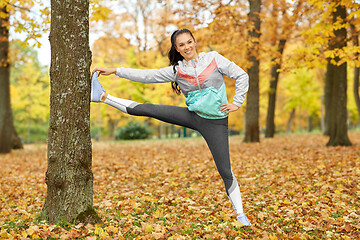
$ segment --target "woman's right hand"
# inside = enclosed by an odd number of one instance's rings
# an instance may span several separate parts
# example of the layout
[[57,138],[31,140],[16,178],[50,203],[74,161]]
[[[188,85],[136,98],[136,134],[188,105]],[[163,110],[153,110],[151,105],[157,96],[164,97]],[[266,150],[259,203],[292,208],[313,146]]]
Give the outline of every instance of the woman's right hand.
[[106,76],[108,75],[115,74],[116,72],[116,68],[105,68],[95,67],[92,72],[92,73],[97,72],[98,72],[98,76],[102,75],[101,74]]

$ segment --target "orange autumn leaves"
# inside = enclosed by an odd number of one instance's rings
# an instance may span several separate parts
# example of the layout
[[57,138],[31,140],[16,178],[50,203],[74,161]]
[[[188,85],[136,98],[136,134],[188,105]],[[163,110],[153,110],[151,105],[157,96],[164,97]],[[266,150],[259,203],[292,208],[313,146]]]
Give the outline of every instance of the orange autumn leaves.
[[241,224],[235,221],[231,205],[226,196],[223,184],[204,140],[200,138],[173,140],[114,142],[94,142],[93,147],[94,196],[94,205],[104,224],[93,225],[73,224],[62,222],[57,225],[51,225],[35,220],[45,200],[46,188],[44,181],[46,166],[46,145],[27,145],[25,149],[0,156],[0,239],[163,239],[303,239],[307,238],[344,239],[355,239],[360,237],[359,206],[360,146],[359,148],[360,133],[349,133],[354,147],[324,147],[327,138],[317,134],[301,135],[281,135],[271,139],[262,139],[262,143],[244,144],[241,137],[230,137],[230,147],[233,169],[241,188],[245,211],[253,225],[247,228],[241,228]]

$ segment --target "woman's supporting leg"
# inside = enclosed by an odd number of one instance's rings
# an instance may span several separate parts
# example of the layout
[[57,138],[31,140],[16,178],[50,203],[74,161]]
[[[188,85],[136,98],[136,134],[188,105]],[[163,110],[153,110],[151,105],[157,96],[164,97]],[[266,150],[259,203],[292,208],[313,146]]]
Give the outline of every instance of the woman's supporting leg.
[[238,215],[243,213],[243,208],[241,194],[239,186],[237,181],[232,171],[231,167],[229,151],[228,132],[228,119],[221,119],[209,120],[205,119],[201,121],[203,122],[200,126],[199,132],[203,135],[208,145],[214,159],[217,169],[223,180],[225,186],[226,192],[232,204],[236,214]]

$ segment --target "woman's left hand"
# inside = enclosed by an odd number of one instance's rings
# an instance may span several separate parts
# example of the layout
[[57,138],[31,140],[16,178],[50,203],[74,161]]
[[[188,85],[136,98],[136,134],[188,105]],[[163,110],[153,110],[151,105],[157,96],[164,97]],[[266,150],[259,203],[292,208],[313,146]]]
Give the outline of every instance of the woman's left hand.
[[222,112],[226,112],[225,115],[227,115],[231,112],[237,111],[239,108],[239,107],[233,104],[222,104],[221,107],[220,111]]

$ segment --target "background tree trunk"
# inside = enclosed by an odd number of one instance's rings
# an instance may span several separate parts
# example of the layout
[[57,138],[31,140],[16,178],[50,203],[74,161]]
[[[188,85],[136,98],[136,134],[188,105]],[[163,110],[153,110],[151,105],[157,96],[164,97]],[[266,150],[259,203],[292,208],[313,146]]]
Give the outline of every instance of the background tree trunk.
[[[338,66],[333,64],[331,60],[329,60],[327,65],[326,84],[327,84],[326,88],[328,91],[328,97],[331,101],[328,99],[328,108],[325,109],[331,111],[327,113],[328,117],[328,130],[330,138],[327,144],[329,146],[339,146],[337,145],[347,146],[351,145],[347,132],[347,66],[346,62]],[[346,31],[345,27],[340,29],[334,30],[334,37],[330,40],[330,44],[331,49],[343,49],[346,45]],[[345,22],[346,18],[346,8],[340,4],[338,5],[333,13],[333,23],[335,24],[338,20],[338,18]],[[340,59],[337,57],[333,60],[337,63]]]
[[9,13],[7,10],[7,3],[0,4],[0,12],[2,15],[0,18],[0,153],[9,153],[12,149],[16,149],[23,148],[21,141],[16,133],[14,125],[10,100],[10,65],[8,60],[9,46]]
[[295,110],[297,109],[293,108],[290,114],[287,124],[286,128],[286,132],[288,133],[292,132],[291,127],[295,114]]
[[10,107],[11,114],[10,115],[10,125],[12,129],[11,130],[12,135],[11,136],[11,143],[12,149],[23,149],[23,144],[21,140],[16,131],[14,124],[12,110]]
[[314,116],[308,113],[307,114],[307,130],[309,133],[313,131],[314,125],[313,127]]
[[[353,89],[355,101],[356,104],[359,117],[360,119],[360,103],[359,90],[360,72],[360,68],[355,66],[354,69],[354,70]],[[354,46],[359,46],[359,42],[358,33],[356,30],[355,26],[352,24],[351,25],[351,29],[353,41]],[[358,58],[360,54],[358,52],[354,54],[356,59]]]
[[324,111],[325,113],[324,100],[324,96],[322,96],[321,99],[320,117],[320,124],[321,130],[324,134],[325,132],[325,115]]
[[89,46],[89,0],[51,0],[51,30],[50,34],[51,54],[50,79],[51,86],[50,105],[50,116],[48,142],[48,167],[46,172],[47,196],[42,211],[42,217],[51,222],[62,220],[73,222],[96,222],[100,220],[93,208],[93,189],[92,156],[90,133],[90,106],[89,102],[90,90],[90,74],[91,54]]
[[[281,67],[281,59],[280,62],[276,63],[273,66],[271,70],[271,76],[269,93],[268,106],[267,116],[266,123],[265,137],[274,137],[275,131],[275,124],[274,119],[275,115],[276,99],[277,83],[278,85],[279,73],[278,71]],[[278,50],[280,58],[281,58],[286,43],[286,39],[281,39],[279,42],[278,46]],[[274,62],[278,59],[274,58],[273,60]]]
[[355,66],[354,71],[353,88],[354,96],[356,104],[359,117],[360,120],[360,103],[359,90],[360,72],[360,68],[359,68]]
[[[1,36],[0,43],[0,153],[9,153],[11,150],[11,128],[8,127],[11,125],[11,117],[10,119],[11,111],[10,98],[9,67],[7,59],[9,46],[8,35],[8,31],[7,26],[8,22],[8,18],[1,17],[0,20],[0,32]],[[5,7],[3,7],[0,12],[2,13],[6,13]]]
[[245,122],[245,135],[244,142],[260,142],[259,133],[259,68],[260,64],[259,57],[259,49],[260,29],[261,23],[259,15],[261,11],[261,0],[249,0],[250,8],[249,17],[249,24],[254,25],[254,28],[250,28],[248,32],[249,36],[249,42],[254,45],[250,48],[249,47],[248,56],[249,61],[253,65],[248,69],[249,77],[249,88],[247,96],[247,100]]
[[[333,75],[335,70],[332,66],[330,57],[327,60],[327,70],[325,76],[324,96],[324,101],[325,115],[324,120],[325,126],[324,135],[329,136],[330,136],[330,127],[332,111],[332,99],[333,101],[332,94],[332,88],[334,79]],[[330,45],[328,49],[333,50],[333,46]]]

